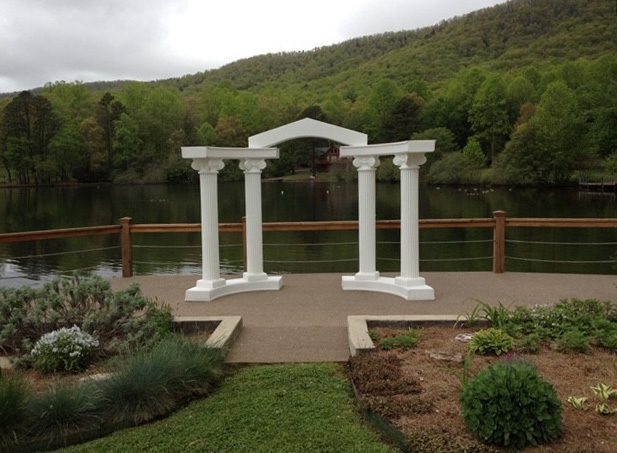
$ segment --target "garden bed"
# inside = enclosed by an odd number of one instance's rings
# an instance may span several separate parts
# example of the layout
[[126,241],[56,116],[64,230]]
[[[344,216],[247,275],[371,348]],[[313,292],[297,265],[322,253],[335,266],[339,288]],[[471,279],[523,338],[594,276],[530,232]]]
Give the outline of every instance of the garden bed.
[[[601,415],[595,412],[596,399],[591,387],[602,383],[617,387],[617,354],[603,348],[593,346],[587,354],[558,352],[552,342],[542,342],[538,354],[509,353],[501,356],[468,356],[468,344],[454,339],[458,334],[479,331],[481,327],[455,328],[451,322],[439,326],[423,326],[416,348],[404,350],[400,349],[387,351],[379,348],[374,352],[359,354],[350,361],[350,375],[359,398],[369,411],[387,419],[401,432],[410,451],[492,451],[499,448],[484,445],[467,430],[463,419],[460,399],[465,375],[471,378],[490,365],[500,361],[526,361],[532,364],[543,378],[554,386],[563,409],[564,436],[556,442],[528,449],[528,451],[584,452],[617,452],[617,414]],[[408,333],[409,321],[398,328],[388,327],[370,328],[371,337],[378,341]],[[571,396],[588,398],[585,410],[577,410],[567,401]],[[611,409],[617,409],[617,400],[612,399],[607,402]]]
[[[136,285],[113,294],[108,282],[98,278],[77,277],[55,281],[39,290],[27,288],[0,290],[0,351],[16,358],[15,368],[0,370],[0,451],[13,450],[25,451],[55,448],[100,436],[120,428],[137,425],[164,417],[192,400],[210,394],[224,376],[224,352],[242,323],[240,317],[202,318],[173,318],[170,309],[145,298]],[[173,333],[188,333],[189,339]]]

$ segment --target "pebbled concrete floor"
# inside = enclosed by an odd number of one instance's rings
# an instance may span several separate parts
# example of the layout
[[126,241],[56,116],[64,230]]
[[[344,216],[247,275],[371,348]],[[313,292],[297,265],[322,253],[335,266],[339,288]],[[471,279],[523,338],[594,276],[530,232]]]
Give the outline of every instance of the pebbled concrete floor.
[[181,275],[145,276],[111,279],[113,289],[123,288],[134,282],[139,283],[145,294],[171,306],[175,315],[241,315],[244,327],[226,359],[233,363],[261,363],[346,361],[350,353],[347,342],[346,319],[348,315],[464,314],[470,312],[478,302],[509,305],[528,305],[554,303],[565,298],[596,298],[602,300],[617,300],[617,276],[606,275],[551,274],[529,273],[452,272],[428,273],[421,274],[435,290],[436,301],[406,301],[398,297],[380,293],[341,290],[341,274],[289,274],[284,276],[282,290],[237,294],[221,298],[211,302],[184,302],[184,291],[194,285],[198,277]]

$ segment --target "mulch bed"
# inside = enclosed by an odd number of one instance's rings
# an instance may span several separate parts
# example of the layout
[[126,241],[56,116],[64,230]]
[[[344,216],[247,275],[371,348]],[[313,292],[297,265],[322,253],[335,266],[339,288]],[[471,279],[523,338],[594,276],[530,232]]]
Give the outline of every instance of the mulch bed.
[[[410,450],[431,452],[448,451],[484,452],[496,450],[485,446],[468,433],[464,424],[459,400],[462,389],[464,363],[437,360],[429,357],[429,352],[459,353],[465,358],[468,345],[455,340],[457,334],[475,330],[469,328],[425,327],[417,348],[406,351],[379,351],[354,357],[350,363],[351,378],[362,402],[372,411],[384,417],[404,434]],[[590,387],[602,383],[617,387],[617,355],[596,348],[589,354],[564,354],[543,346],[538,354],[518,356],[532,363],[546,380],[554,385],[562,403],[565,433],[562,439],[552,444],[525,450],[532,452],[617,452],[617,415],[603,416],[594,413],[595,399]],[[476,356],[468,368],[471,377],[483,368],[503,358]],[[567,401],[569,396],[588,396],[587,411],[577,411]],[[382,338],[402,333],[399,329],[378,328],[373,330]],[[611,409],[617,408],[617,400],[610,400]]]

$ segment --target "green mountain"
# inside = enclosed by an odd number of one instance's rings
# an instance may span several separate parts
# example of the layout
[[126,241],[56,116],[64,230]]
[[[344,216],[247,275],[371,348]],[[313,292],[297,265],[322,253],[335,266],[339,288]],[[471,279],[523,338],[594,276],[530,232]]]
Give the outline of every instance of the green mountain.
[[463,68],[475,66],[501,71],[521,68],[532,64],[540,66],[574,60],[581,57],[593,58],[608,52],[617,52],[617,6],[613,0],[513,0],[499,5],[481,10],[428,27],[413,31],[404,31],[363,37],[310,51],[262,55],[237,61],[217,69],[166,81],[183,89],[198,89],[202,86],[228,81],[237,89],[257,90],[269,87],[302,90],[320,94],[352,88],[356,89],[382,78],[389,78],[403,84],[411,79],[420,79],[430,83],[442,82],[452,77]]
[[[59,181],[92,181],[107,180],[131,182],[185,181],[195,174],[180,155],[180,145],[246,146],[248,136],[307,116],[366,132],[371,143],[415,139],[437,139],[437,148],[423,169],[429,182],[450,183],[564,184],[592,171],[617,179],[617,3],[613,0],[514,0],[421,29],[362,37],[309,51],[262,55],[237,61],[217,69],[182,77],[143,83],[134,82],[56,83],[28,93],[0,95],[0,181],[36,184]],[[285,176],[299,167],[316,166],[308,145],[287,143],[281,157],[266,170],[271,176]],[[398,171],[385,161],[377,176],[382,179],[396,179]],[[230,179],[243,177],[237,166],[226,166],[220,176]]]

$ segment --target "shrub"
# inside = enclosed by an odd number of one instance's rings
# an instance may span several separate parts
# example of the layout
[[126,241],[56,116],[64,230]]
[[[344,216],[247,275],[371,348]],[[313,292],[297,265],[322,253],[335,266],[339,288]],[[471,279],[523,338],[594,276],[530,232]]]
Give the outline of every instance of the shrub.
[[617,352],[617,330],[605,330],[607,331],[602,331],[597,334],[598,343],[603,347],[608,350],[613,352]]
[[533,366],[523,362],[510,361],[497,363],[483,370],[463,388],[461,399],[464,421],[470,431],[486,443],[518,448],[550,442],[559,438],[563,432],[561,404],[553,386],[542,379]]
[[60,386],[45,392],[38,394],[32,398],[28,407],[29,431],[36,440],[49,446],[56,445],[67,445],[74,436],[78,436],[84,433],[99,430],[102,420],[100,411],[101,403],[101,393],[93,383],[84,383],[76,386]]
[[12,433],[17,426],[23,421],[28,397],[28,390],[24,381],[16,376],[5,376],[0,373],[0,438]]
[[0,324],[0,349],[6,353],[20,354],[29,352],[34,347],[34,342],[47,332],[74,325],[91,334],[95,333],[101,344],[100,354],[105,355],[143,346],[151,346],[172,331],[173,318],[169,307],[159,307],[152,301],[142,295],[137,285],[133,285],[125,290],[112,293],[109,282],[99,277],[75,277],[58,279],[46,285],[42,289],[22,288],[16,289],[0,288],[0,317],[4,322]]
[[117,372],[101,383],[105,407],[112,422],[127,425],[143,423],[166,414],[180,402],[191,396],[204,394],[210,391],[218,382],[222,374],[223,357],[220,350],[201,347],[185,340],[172,337],[162,341],[151,350],[138,353],[122,362]]
[[482,355],[494,354],[498,356],[507,353],[513,349],[513,338],[500,329],[490,328],[477,332],[469,344],[469,350],[473,353],[478,353]]
[[533,334],[526,335],[517,340],[516,348],[518,352],[526,353],[530,353],[534,354],[540,352],[540,345],[541,339],[538,334],[532,333]]
[[99,341],[89,334],[82,331],[77,325],[70,328],[62,328],[43,335],[36,343],[31,352],[34,362],[34,367],[44,373],[49,373],[59,371],[76,372],[82,370],[88,366],[96,348],[99,346]]
[[544,340],[555,340],[571,329],[575,328],[583,332],[588,336],[598,336],[598,332],[617,329],[617,304],[610,302],[601,302],[594,299],[582,300],[578,299],[563,300],[554,306],[548,305],[541,305],[530,308],[518,307],[512,310],[508,310],[501,306],[488,310],[486,304],[480,304],[474,309],[474,313],[481,313],[483,318],[490,321],[493,327],[501,328],[512,336],[517,337],[533,333],[537,334]]
[[571,352],[586,353],[590,352],[591,348],[587,335],[579,329],[573,328],[563,333],[556,341],[557,350],[564,352]]

